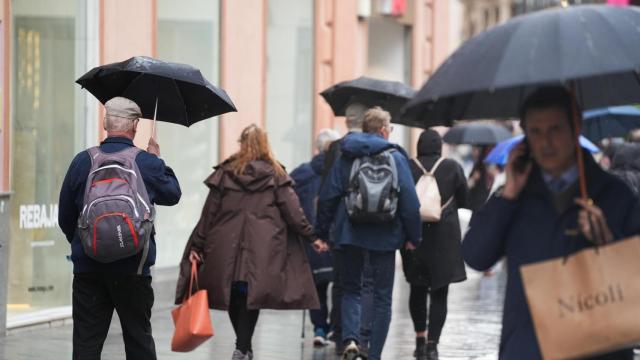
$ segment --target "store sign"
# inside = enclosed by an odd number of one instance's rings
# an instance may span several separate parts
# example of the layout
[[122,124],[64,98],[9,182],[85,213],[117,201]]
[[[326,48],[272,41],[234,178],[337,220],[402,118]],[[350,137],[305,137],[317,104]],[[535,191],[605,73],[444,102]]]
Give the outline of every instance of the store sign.
[[19,229],[31,229],[54,228],[58,226],[58,204],[28,204],[28,205],[19,205]]

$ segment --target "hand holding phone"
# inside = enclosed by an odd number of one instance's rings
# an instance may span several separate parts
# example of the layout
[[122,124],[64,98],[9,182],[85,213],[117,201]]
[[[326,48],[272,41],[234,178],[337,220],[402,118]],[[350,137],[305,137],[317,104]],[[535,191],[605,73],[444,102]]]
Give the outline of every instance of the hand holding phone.
[[531,163],[530,149],[526,139],[522,143],[517,146],[522,148],[518,155],[515,159],[513,164],[513,168],[516,172],[521,173],[525,172],[528,164]]
[[532,162],[527,142],[523,141],[514,148],[509,155],[509,157],[506,168],[506,182],[502,194],[504,198],[512,200],[516,199],[526,184],[532,168]]

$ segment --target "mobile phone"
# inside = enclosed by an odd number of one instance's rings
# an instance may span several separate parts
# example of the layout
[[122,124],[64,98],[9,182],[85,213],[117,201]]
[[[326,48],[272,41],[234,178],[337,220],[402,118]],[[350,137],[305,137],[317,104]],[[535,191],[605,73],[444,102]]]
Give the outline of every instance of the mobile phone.
[[526,171],[527,166],[531,161],[530,148],[526,136],[523,141],[524,141],[525,145],[525,149],[522,155],[515,159],[513,166],[513,167],[516,172],[523,173]]

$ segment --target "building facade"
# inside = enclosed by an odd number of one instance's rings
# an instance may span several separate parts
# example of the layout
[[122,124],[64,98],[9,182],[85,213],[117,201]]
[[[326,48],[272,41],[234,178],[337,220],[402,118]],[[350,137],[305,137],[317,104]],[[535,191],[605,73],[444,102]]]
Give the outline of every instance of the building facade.
[[[334,117],[318,93],[332,84],[362,75],[402,81],[418,88],[449,52],[449,0],[142,0],[0,0],[0,208],[0,272],[7,282],[0,282],[0,335],[5,321],[10,327],[70,314],[72,269],[69,245],[57,225],[57,205],[60,186],[73,155],[100,142],[106,135],[102,127],[103,109],[94,97],[73,82],[92,67],[141,55],[196,65],[211,82],[222,86],[229,94],[240,111],[198,123],[189,128],[160,123],[157,131],[163,159],[175,170],[184,191],[179,206],[158,209],[156,269],[176,267],[188,236],[198,218],[207,192],[202,182],[215,164],[235,152],[240,131],[252,122],[267,129],[277,157],[290,169],[311,158],[314,133],[328,127],[343,130],[343,119]],[[150,121],[141,121],[136,144],[144,149],[150,135]],[[408,147],[415,139],[415,131],[403,129],[394,133],[394,140]]]
[[636,5],[640,4],[640,0],[462,0],[464,7],[464,18],[463,22],[462,35],[464,39],[468,39],[491,27],[506,21],[512,17],[535,11],[542,10],[548,8],[561,6],[564,4],[570,5],[592,4],[607,3],[619,5]]

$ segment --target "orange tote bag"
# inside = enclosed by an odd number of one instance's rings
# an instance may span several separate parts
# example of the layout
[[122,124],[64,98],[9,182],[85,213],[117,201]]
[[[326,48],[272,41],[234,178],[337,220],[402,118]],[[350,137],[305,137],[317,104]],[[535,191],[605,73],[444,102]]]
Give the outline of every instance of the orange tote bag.
[[196,263],[192,262],[189,290],[184,299],[182,304],[172,311],[172,315],[175,327],[175,331],[172,340],[172,351],[179,352],[188,352],[193,350],[209,338],[213,336],[214,332],[210,317],[208,301],[208,295],[206,290],[199,290],[192,295],[194,281],[198,288]]

